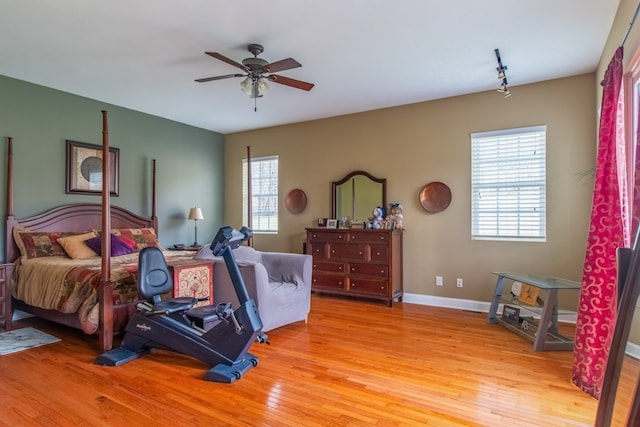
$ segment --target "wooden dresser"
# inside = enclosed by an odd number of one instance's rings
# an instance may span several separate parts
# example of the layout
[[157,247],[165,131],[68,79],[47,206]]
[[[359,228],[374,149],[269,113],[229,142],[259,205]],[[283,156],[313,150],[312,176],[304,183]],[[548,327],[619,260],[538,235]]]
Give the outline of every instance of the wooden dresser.
[[312,292],[360,297],[384,300],[391,307],[394,300],[401,301],[403,293],[402,274],[403,267],[402,242],[402,231],[382,230],[307,228],[307,236],[306,253],[313,255]]
[[7,330],[11,329],[12,320],[11,293],[10,279],[13,269],[13,264],[0,264],[0,324]]

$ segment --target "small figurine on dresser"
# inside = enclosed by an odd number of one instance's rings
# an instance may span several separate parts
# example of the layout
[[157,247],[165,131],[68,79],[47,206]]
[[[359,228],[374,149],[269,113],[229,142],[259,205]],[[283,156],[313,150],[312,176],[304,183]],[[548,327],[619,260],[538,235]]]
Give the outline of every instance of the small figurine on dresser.
[[393,230],[403,230],[403,206],[399,203],[390,204],[389,212],[390,212],[387,218],[386,228]]
[[383,216],[383,211],[381,207],[375,207],[372,213],[372,217],[370,217],[368,223],[367,221],[366,228],[369,229],[378,229],[382,228]]

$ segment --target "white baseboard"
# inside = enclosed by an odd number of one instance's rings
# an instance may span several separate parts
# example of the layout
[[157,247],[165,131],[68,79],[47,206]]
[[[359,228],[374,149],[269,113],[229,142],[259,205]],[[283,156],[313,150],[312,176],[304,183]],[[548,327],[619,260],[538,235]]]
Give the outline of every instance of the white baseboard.
[[471,311],[486,312],[488,313],[491,303],[472,300],[454,298],[434,296],[419,294],[403,293],[403,302],[410,303],[447,308],[451,308]]

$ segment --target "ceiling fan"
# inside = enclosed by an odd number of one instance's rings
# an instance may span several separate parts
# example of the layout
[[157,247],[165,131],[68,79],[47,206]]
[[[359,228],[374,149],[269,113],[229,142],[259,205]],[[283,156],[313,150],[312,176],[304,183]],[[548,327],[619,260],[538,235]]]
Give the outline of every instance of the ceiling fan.
[[314,84],[279,75],[274,73],[300,67],[303,66],[292,58],[288,58],[271,63],[257,56],[264,51],[263,45],[251,43],[247,47],[248,51],[254,56],[242,60],[241,64],[217,52],[205,52],[205,54],[222,61],[228,64],[243,70],[246,74],[232,74],[196,79],[196,82],[206,82],[236,77],[246,77],[241,83],[241,89],[249,94],[253,98],[261,97],[267,92],[269,87],[267,81],[281,84],[295,88],[308,91],[314,87]]

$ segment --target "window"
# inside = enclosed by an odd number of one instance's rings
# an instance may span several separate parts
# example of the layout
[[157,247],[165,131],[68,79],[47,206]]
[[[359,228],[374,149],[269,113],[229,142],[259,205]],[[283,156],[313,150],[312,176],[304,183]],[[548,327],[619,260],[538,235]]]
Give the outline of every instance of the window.
[[546,241],[546,126],[531,127],[471,134],[472,188],[472,239]]
[[[255,233],[277,233],[278,229],[278,156],[263,157],[251,159],[251,181],[252,203],[252,231]],[[247,173],[247,160],[243,159],[243,224],[248,224],[248,196]]]

